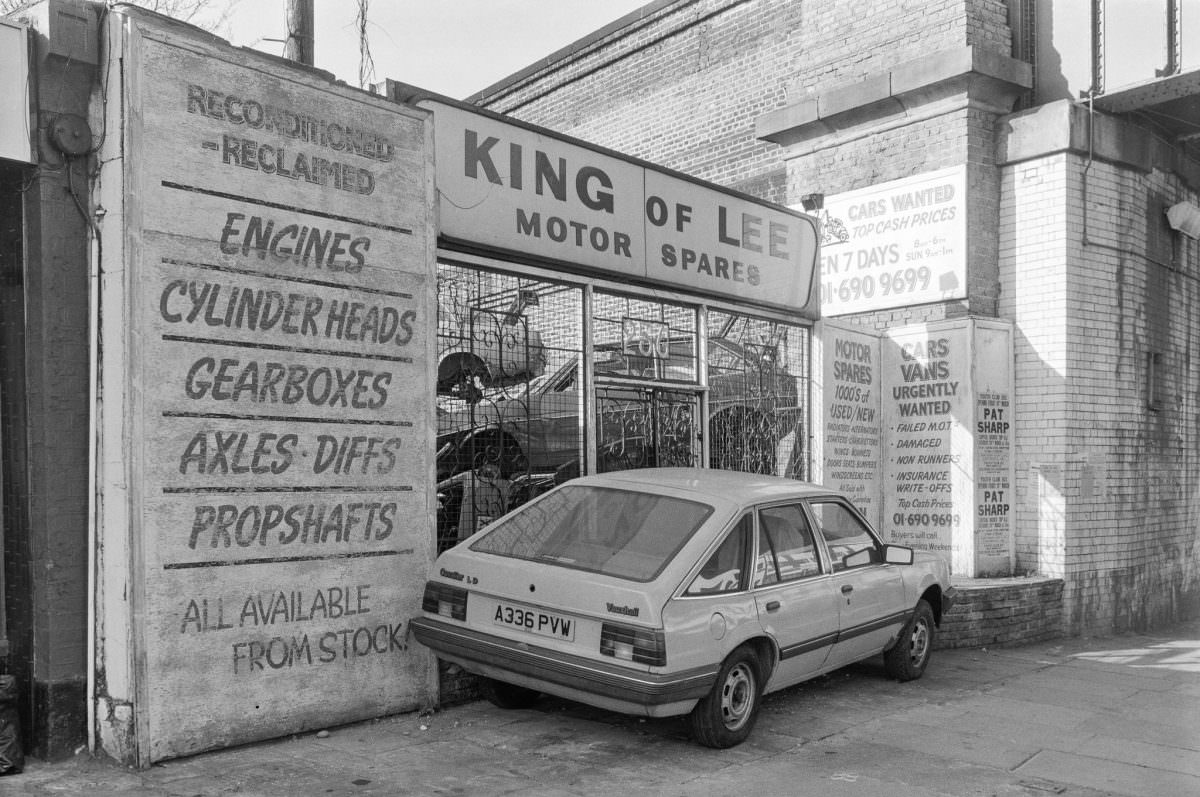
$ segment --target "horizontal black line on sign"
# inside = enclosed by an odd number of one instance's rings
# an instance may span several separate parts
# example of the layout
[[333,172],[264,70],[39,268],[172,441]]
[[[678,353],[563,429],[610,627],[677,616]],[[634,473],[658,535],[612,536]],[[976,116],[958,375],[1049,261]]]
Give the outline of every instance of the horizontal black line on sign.
[[162,339],[166,341],[228,346],[239,348],[250,348],[295,353],[346,357],[404,363],[412,363],[411,357],[367,353],[341,350],[288,346],[280,344],[274,344],[180,335],[163,334]]
[[308,215],[365,226],[401,234],[412,235],[412,229],[363,220],[338,214],[334,214],[288,204],[273,202],[256,198],[189,185],[182,184],[164,180],[161,184],[165,187],[202,194],[224,199],[234,200],[276,209],[302,213]]
[[277,557],[268,557],[240,560],[168,563],[163,565],[163,570],[171,570],[233,566],[263,564],[275,564],[295,562],[318,561],[390,556],[410,555],[415,552],[412,548],[393,551],[376,551],[336,554],[303,556]]
[[405,427],[409,427],[413,425],[411,421],[329,418],[298,416],[282,416],[255,414],[184,412],[183,411],[163,411],[163,417],[176,418],[184,418],[288,422],[301,423],[315,423],[343,425],[363,425]]
[[409,293],[313,279],[286,274],[271,273],[195,261],[182,260],[176,258],[162,257],[161,262],[167,264],[211,270],[244,276],[256,277],[279,280],[283,281],[344,290],[403,299],[412,299],[413,295]]
[[164,494],[239,494],[286,493],[367,493],[390,492],[412,492],[412,485],[388,486],[373,486],[354,485],[348,486],[340,485],[338,486],[279,486],[257,487],[223,486],[193,487],[163,487]]

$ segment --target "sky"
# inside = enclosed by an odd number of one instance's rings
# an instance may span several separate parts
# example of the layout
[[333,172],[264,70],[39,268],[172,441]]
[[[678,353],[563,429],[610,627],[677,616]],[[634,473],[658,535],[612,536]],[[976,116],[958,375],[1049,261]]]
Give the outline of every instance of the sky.
[[[462,100],[640,7],[651,0],[369,0],[367,32],[376,83],[389,78]],[[360,58],[356,18],[357,4],[354,0],[314,0],[316,40],[314,65],[357,87]],[[235,0],[228,25],[213,31],[234,43],[281,55],[283,44],[267,40],[286,38],[286,0]]]

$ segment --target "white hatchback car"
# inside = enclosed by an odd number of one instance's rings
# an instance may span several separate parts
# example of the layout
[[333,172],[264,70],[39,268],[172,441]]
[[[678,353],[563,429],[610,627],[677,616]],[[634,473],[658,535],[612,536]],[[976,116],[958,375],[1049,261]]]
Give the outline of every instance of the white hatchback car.
[[573,480],[520,507],[438,557],[423,597],[423,615],[411,621],[412,634],[440,657],[482,677],[485,696],[503,707],[529,706],[541,692],[620,712],[657,717],[687,715],[693,736],[707,747],[730,747],[743,741],[753,729],[762,695],[883,652],[888,675],[903,681],[921,677],[929,660],[936,628],[953,598],[947,565],[938,555],[883,543],[847,498],[824,487],[780,478],[706,469],[665,468],[623,471]]

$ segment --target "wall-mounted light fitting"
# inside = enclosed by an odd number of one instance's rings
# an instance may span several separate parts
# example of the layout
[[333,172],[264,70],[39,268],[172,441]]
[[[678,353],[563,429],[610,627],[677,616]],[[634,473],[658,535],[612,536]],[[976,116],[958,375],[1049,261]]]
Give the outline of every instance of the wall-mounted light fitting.
[[1200,206],[1185,201],[1173,205],[1166,209],[1168,224],[1174,229],[1192,238],[1200,239]]

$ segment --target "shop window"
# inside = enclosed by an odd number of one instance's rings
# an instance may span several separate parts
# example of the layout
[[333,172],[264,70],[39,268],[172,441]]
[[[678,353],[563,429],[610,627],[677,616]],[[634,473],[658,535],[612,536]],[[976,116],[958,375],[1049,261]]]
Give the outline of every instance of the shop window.
[[707,359],[709,394],[709,441],[710,467],[747,472],[780,475],[797,479],[808,479],[806,403],[809,368],[809,329],[728,312],[709,311],[707,329]]
[[697,343],[698,337],[696,310],[690,307],[596,291],[593,301],[594,365],[597,378],[614,377],[664,382],[698,383]]
[[437,413],[438,543],[439,552],[478,531],[482,526],[579,471],[583,453],[582,400],[582,288],[448,263],[438,264]]
[[701,465],[701,434],[699,410],[698,315],[696,308],[599,291],[593,293],[593,359],[596,394],[597,471],[602,472],[650,467],[695,466]]
[[[593,440],[596,472],[648,467],[699,466],[808,478],[807,407],[810,335],[807,328],[689,304],[596,289],[591,292],[590,329],[583,329],[584,286],[447,262],[438,265],[437,410],[438,539],[439,551],[477,532],[483,525],[555,485],[588,471],[585,440]],[[592,379],[593,415],[585,419],[587,376]],[[591,374],[584,374],[584,339],[591,336]]]

